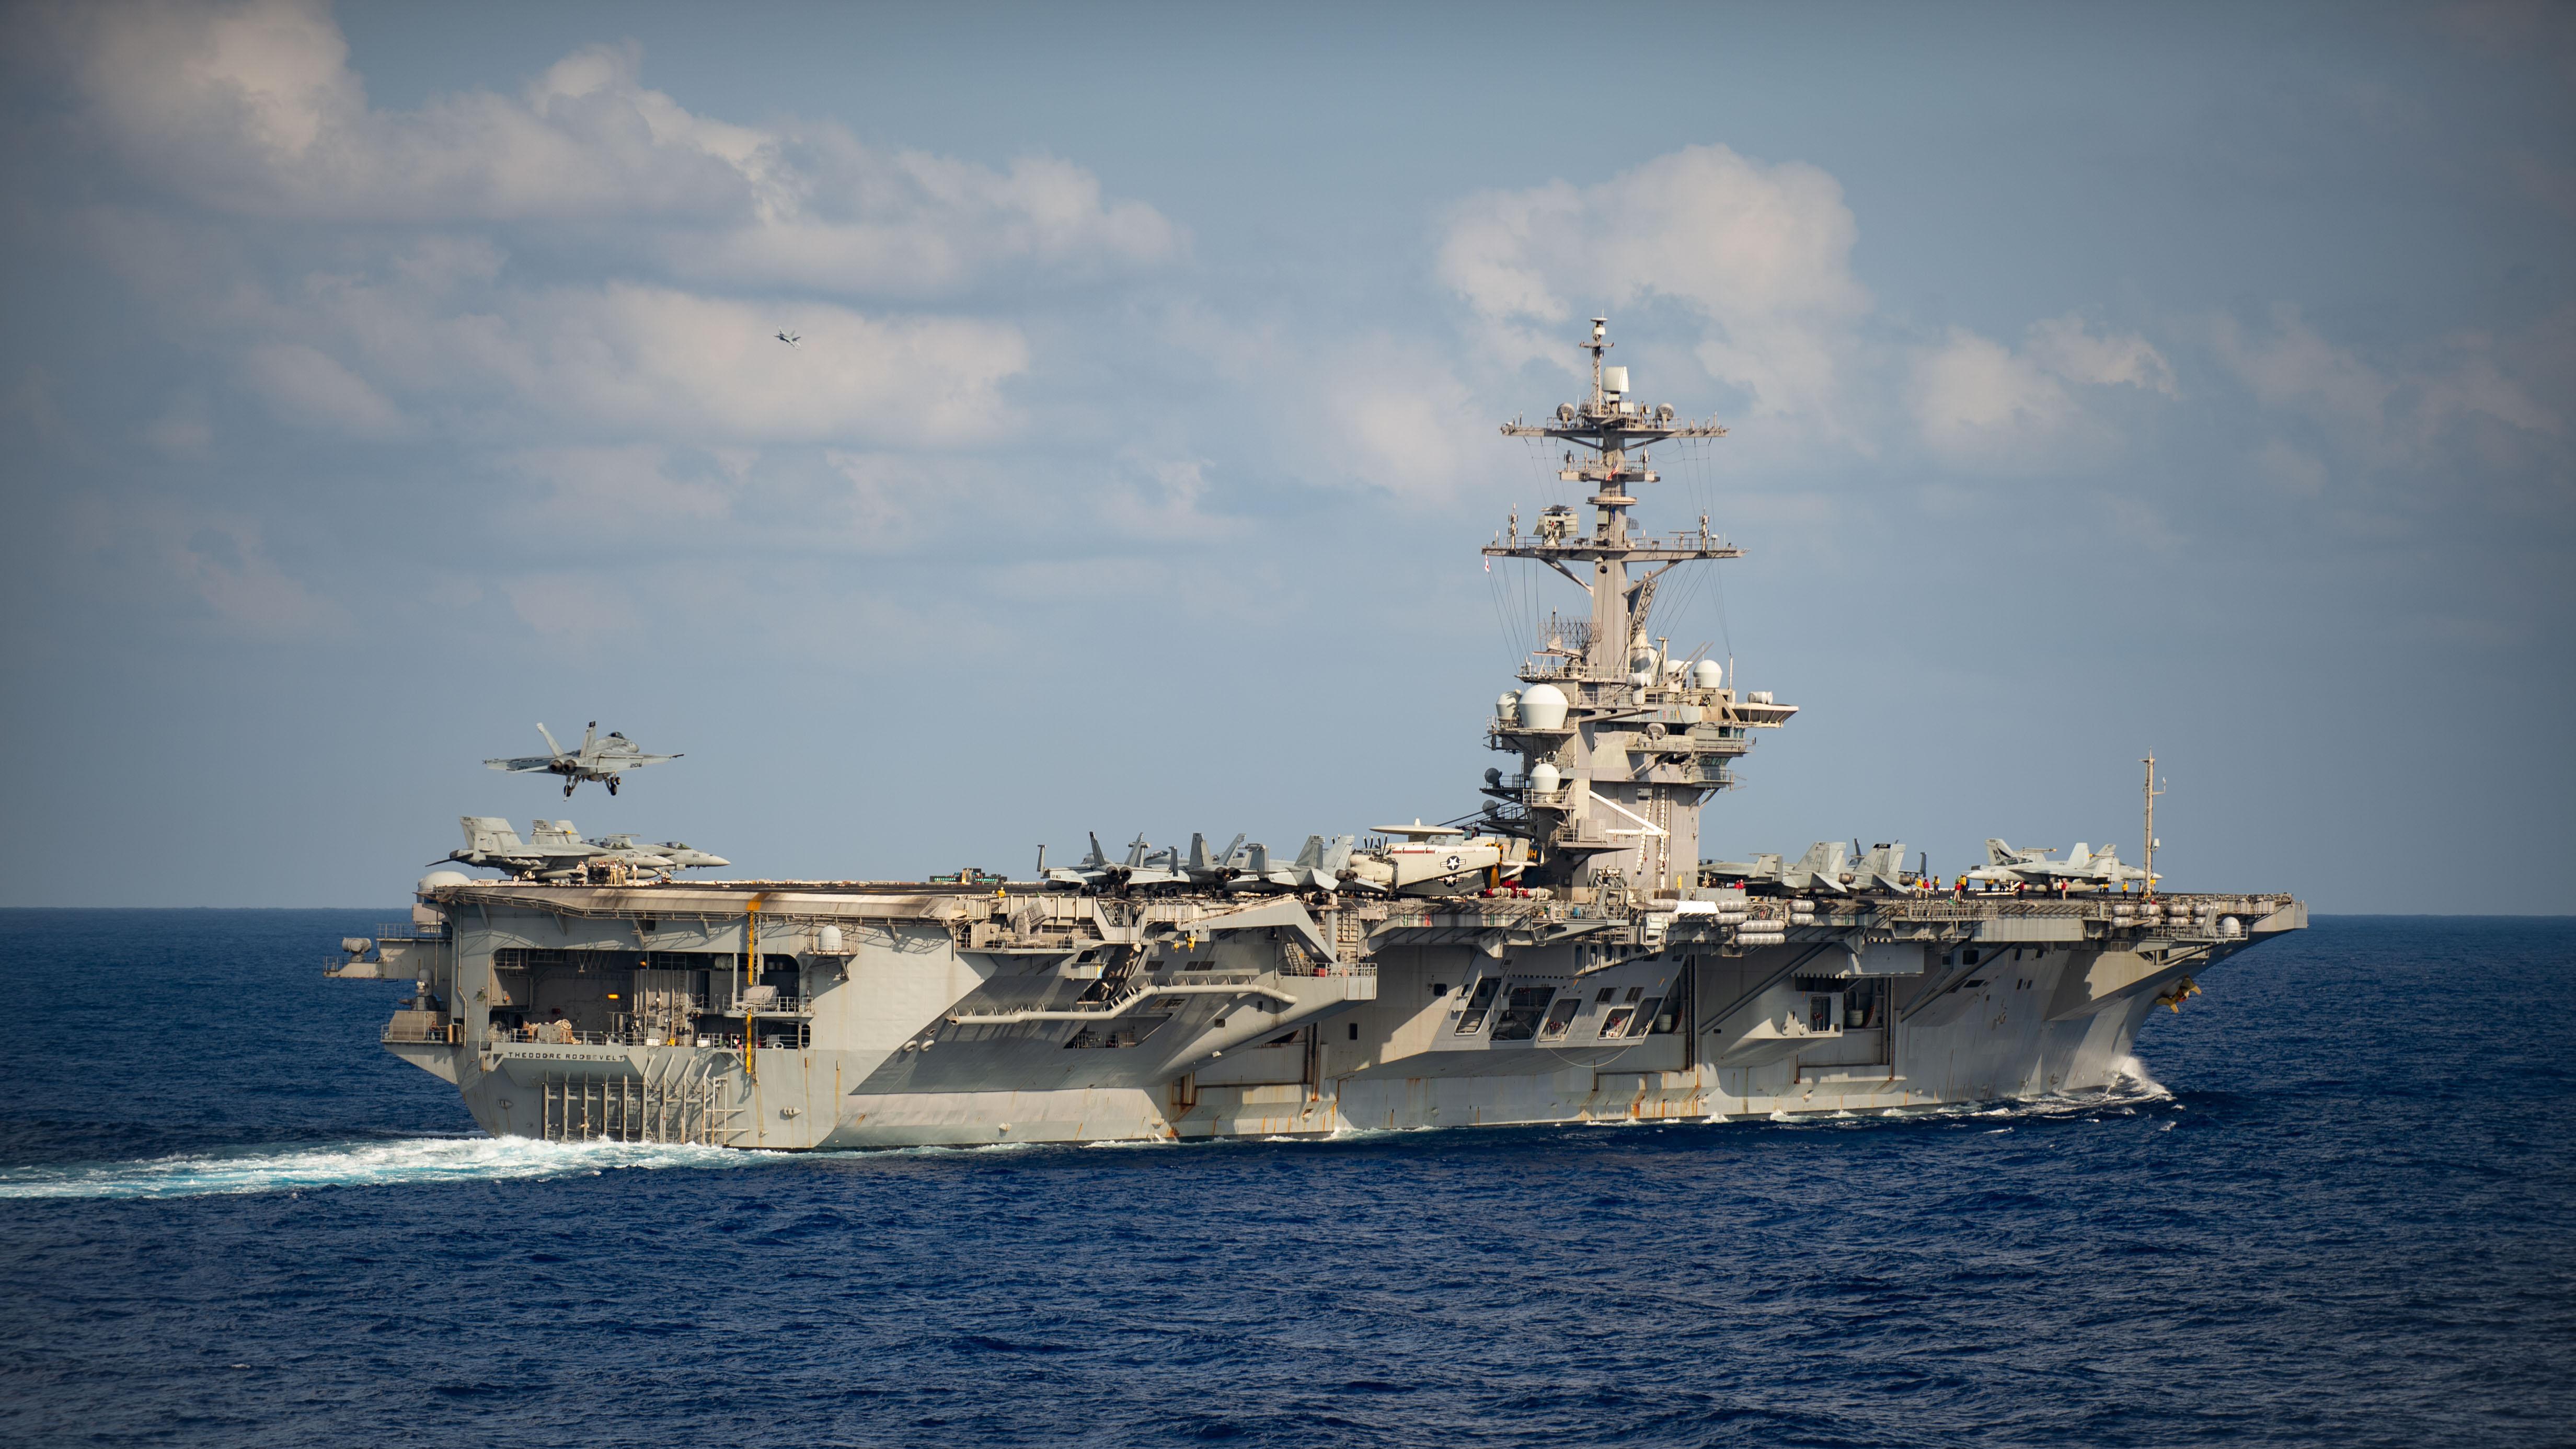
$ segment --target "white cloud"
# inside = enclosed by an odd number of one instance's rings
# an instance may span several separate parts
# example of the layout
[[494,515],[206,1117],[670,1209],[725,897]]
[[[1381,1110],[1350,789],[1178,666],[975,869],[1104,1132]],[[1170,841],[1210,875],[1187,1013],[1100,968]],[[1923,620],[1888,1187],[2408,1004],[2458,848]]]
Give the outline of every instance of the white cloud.
[[2371,448],[2420,457],[2458,429],[2496,428],[2531,439],[2563,439],[2569,429],[2563,402],[2576,375],[2576,309],[2564,310],[2505,336],[2464,331],[2406,357],[2376,360],[2322,337],[2294,307],[2274,308],[2269,329],[2248,329],[2229,317],[2218,318],[2211,331],[2218,355],[2265,406],[2311,419]]
[[1181,232],[1149,205],[1105,199],[1094,175],[1061,159],[1025,158],[1002,170],[915,152],[883,154],[833,124],[757,129],[697,115],[642,83],[637,49],[594,45],[565,58],[513,96],[482,90],[438,97],[414,112],[372,110],[328,8],[308,0],[253,0],[231,4],[147,4],[66,11],[51,38],[68,53],[90,122],[133,167],[210,210],[306,221],[425,225],[631,222],[645,227],[628,237],[679,277],[739,284],[788,284],[829,292],[928,295],[954,291],[1006,266],[1033,264],[1082,271],[1163,263],[1186,249]]
[[2327,469],[2321,460],[2277,438],[2267,441],[2253,456],[2258,472],[2278,486],[2299,497],[2314,498],[2322,494],[2328,480]]
[[844,501],[849,538],[862,552],[886,554],[900,553],[917,541],[922,523],[914,507],[923,476],[918,461],[898,454],[830,449],[823,454],[828,465],[845,481],[848,491]]
[[2385,421],[2384,411],[2396,384],[2352,350],[2334,347],[2307,325],[2294,308],[2276,308],[2271,335],[2250,333],[2231,318],[2221,317],[2214,326],[2214,342],[2221,358],[2266,406],[2290,409],[2325,420],[2377,431]]
[[212,455],[213,433],[204,396],[193,388],[182,391],[163,414],[145,426],[142,436],[145,443],[171,461],[188,462],[202,461]]
[[1102,519],[1125,538],[1158,542],[1206,542],[1240,532],[1239,521],[1211,515],[1204,509],[1211,492],[1207,457],[1161,455],[1142,449],[1130,449],[1121,459],[1124,474],[1103,493],[1099,508]]
[[612,535],[705,523],[726,517],[731,503],[727,490],[713,479],[674,477],[669,449],[658,444],[523,450],[509,460],[518,472],[548,490],[525,511],[531,520]]
[[2040,366],[2069,381],[2097,385],[2127,384],[2172,398],[2179,396],[2171,366],[2158,350],[2137,334],[2094,333],[2080,316],[2071,314],[2038,322],[2030,328],[2025,349]]
[[242,358],[242,378],[282,421],[299,426],[357,437],[381,439],[397,436],[407,428],[401,412],[380,391],[327,355],[303,344],[265,344],[251,348]]
[[1801,162],[1762,166],[1721,145],[1685,147],[1586,188],[1559,181],[1529,190],[1480,194],[1456,208],[1440,250],[1439,273],[1475,309],[1500,360],[1513,364],[1533,358],[1572,364],[1566,325],[1593,306],[1619,310],[1654,298],[1680,303],[1707,323],[1696,354],[1713,377],[1743,389],[1755,414],[1806,420],[1828,432],[1839,431],[1840,391],[1870,299],[1849,269],[1858,227],[1833,176]]
[[65,538],[90,564],[84,571],[129,596],[178,589],[195,609],[227,631],[257,637],[285,639],[342,636],[352,623],[348,610],[287,574],[271,557],[263,530],[256,523],[235,515],[213,514],[161,497],[111,503],[99,498],[76,500],[67,513]]
[[298,296],[242,305],[243,326],[305,339],[254,346],[245,371],[253,387],[288,421],[381,438],[404,430],[404,410],[470,439],[516,444],[573,430],[596,437],[697,444],[897,438],[919,445],[992,437],[1011,426],[1000,385],[1029,367],[1029,346],[1017,328],[963,317],[869,315],[838,306],[804,306],[802,346],[777,342],[771,308],[635,282],[535,290],[487,289],[466,300],[400,276],[380,281],[327,275],[309,278]]
[[2064,460],[2077,446],[2104,447],[2115,439],[2109,428],[2091,413],[2075,388],[2126,385],[2172,397],[2178,396],[2170,364],[2149,342],[2135,334],[2095,333],[2080,317],[2069,315],[2033,323],[2020,350],[1964,328],[1951,327],[1943,344],[1916,356],[1907,397],[1920,437],[1935,453],[1955,464],[2012,470]]

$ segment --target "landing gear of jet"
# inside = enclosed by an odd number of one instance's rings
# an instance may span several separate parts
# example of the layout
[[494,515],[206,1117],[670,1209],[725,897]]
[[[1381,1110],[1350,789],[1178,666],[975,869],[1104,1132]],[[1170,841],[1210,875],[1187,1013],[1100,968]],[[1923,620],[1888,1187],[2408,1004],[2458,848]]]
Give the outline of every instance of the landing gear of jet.
[[608,793],[613,797],[618,793],[618,781],[616,777],[610,776],[604,782]]
[[563,788],[563,793],[566,797],[570,797],[574,792],[577,785],[578,781],[567,780]]

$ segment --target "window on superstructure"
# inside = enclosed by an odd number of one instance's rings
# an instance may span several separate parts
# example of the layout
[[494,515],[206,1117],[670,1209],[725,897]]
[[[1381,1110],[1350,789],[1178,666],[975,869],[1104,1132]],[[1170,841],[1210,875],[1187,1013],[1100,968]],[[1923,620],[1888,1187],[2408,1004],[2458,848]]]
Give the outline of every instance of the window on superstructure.
[[1538,1035],[1540,1041],[1553,1041],[1563,1038],[1567,1033],[1573,1018],[1584,1002],[1578,993],[1568,993],[1556,1001],[1547,1014]]
[[1494,1033],[1495,1041],[1525,1041],[1534,1038],[1545,1014],[1548,1004],[1557,994],[1553,985],[1532,985],[1511,988]]

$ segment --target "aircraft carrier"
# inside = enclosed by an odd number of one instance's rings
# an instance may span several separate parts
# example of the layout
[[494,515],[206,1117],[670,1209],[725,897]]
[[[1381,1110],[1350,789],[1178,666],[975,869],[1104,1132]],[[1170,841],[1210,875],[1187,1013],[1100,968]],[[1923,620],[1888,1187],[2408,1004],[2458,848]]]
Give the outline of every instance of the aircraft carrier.
[[1284,865],[1261,846],[1103,852],[1014,881],[967,871],[922,882],[676,880],[686,848],[583,843],[568,822],[539,822],[539,838],[577,856],[532,855],[497,819],[467,818],[470,861],[513,871],[498,881],[442,869],[420,882],[410,920],[344,943],[330,975],[412,983],[381,1037],[387,1050],[457,1086],[475,1121],[492,1134],[800,1149],[1327,1134],[1352,1130],[1934,1110],[1958,1104],[2114,1089],[2146,1013],[2192,995],[2197,973],[2306,919],[2285,894],[2164,894],[2148,870],[1989,845],[1989,867],[1946,888],[1906,868],[1901,844],[1725,866],[1700,859],[1701,813],[1760,735],[1796,714],[1713,658],[1676,656],[1648,631],[1658,580],[1739,554],[1708,529],[1638,532],[1634,489],[1659,482],[1651,450],[1726,432],[1636,401],[1596,319],[1588,397],[1502,431],[1563,452],[1560,480],[1590,494],[1500,532],[1483,553],[1561,573],[1585,607],[1551,622],[1480,731],[1508,766],[1485,771],[1482,809],[1459,822],[1312,839]]

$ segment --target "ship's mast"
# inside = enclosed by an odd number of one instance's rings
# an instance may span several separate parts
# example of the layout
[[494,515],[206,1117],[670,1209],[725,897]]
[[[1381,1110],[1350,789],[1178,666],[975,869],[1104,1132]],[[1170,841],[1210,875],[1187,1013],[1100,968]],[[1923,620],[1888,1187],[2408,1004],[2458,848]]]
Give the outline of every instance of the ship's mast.
[[1566,708],[1507,705],[1493,730],[1492,746],[1523,755],[1523,773],[1515,781],[1489,784],[1491,827],[1528,837],[1535,851],[1533,879],[1579,888],[1615,877],[1630,888],[1665,889],[1682,885],[1698,865],[1697,809],[1710,792],[1733,782],[1725,764],[1748,749],[1747,728],[1777,726],[1795,710],[1737,690],[1730,669],[1710,663],[1684,668],[1644,632],[1656,582],[1679,563],[1740,558],[1741,552],[1710,533],[1704,516],[1697,531],[1654,537],[1631,532],[1632,486],[1660,481],[1647,450],[1661,441],[1723,438],[1723,424],[1677,421],[1674,408],[1633,402],[1627,368],[1606,365],[1607,318],[1593,318],[1590,338],[1578,345],[1591,356],[1591,389],[1585,401],[1560,405],[1550,420],[1505,424],[1504,436],[1564,441],[1560,480],[1590,485],[1588,526],[1562,505],[1546,510],[1526,537],[1515,513],[1508,534],[1483,549],[1485,556],[1542,563],[1587,592],[1590,608],[1578,642],[1551,636],[1520,673],[1530,696],[1561,695]]
[[2154,822],[2155,799],[2166,791],[2159,787],[2155,772],[2156,760],[2152,753],[2145,758],[2143,867],[2146,872],[2145,893],[2151,900],[2155,891],[2154,857],[2157,844]]
[[[1607,318],[1595,317],[1590,339],[1578,345],[1590,354],[1592,387],[1585,403],[1560,405],[1553,420],[1534,426],[1517,420],[1501,429],[1506,437],[1562,439],[1589,451],[1589,459],[1565,452],[1560,480],[1594,485],[1590,535],[1510,541],[1485,548],[1487,556],[1533,559],[1548,564],[1591,594],[1591,629],[1585,663],[1602,678],[1624,677],[1639,605],[1655,580],[1680,561],[1741,557],[1740,551],[1713,540],[1706,531],[1665,540],[1630,537],[1627,511],[1638,503],[1628,485],[1661,481],[1649,467],[1648,445],[1668,439],[1717,438],[1729,431],[1716,422],[1678,423],[1670,406],[1652,408],[1630,401],[1626,367],[1605,367]],[[1632,564],[1661,564],[1632,583]]]

